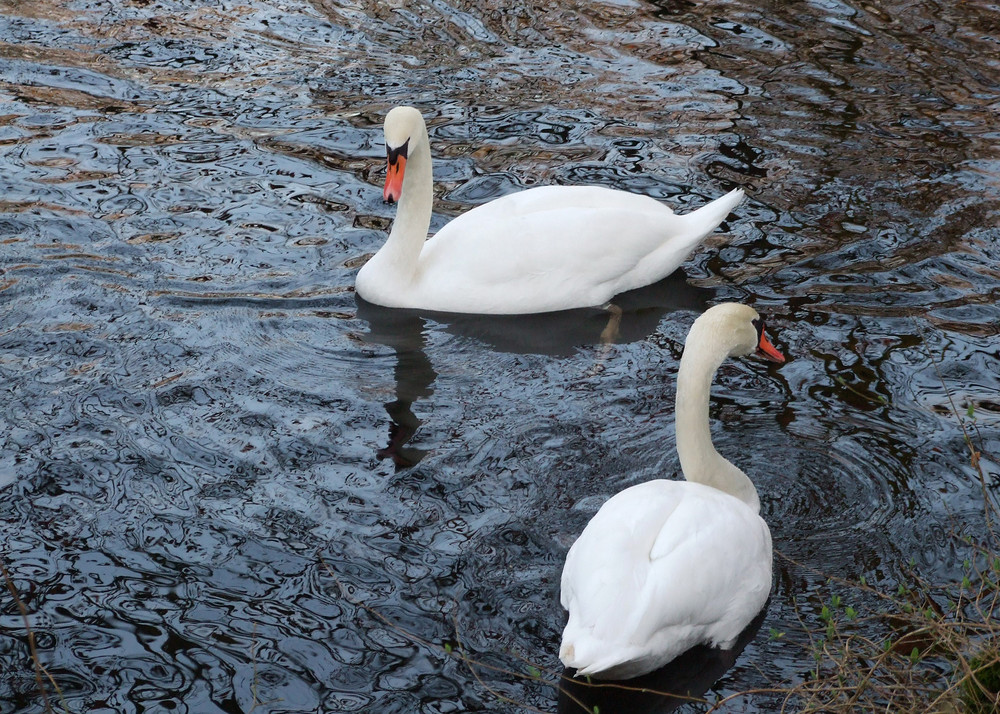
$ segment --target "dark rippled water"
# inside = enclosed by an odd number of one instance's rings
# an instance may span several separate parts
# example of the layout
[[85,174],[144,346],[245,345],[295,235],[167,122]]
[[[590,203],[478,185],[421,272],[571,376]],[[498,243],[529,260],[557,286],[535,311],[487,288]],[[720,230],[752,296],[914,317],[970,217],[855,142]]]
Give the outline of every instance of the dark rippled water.
[[[929,579],[961,578],[953,535],[984,535],[983,491],[951,407],[974,405],[989,490],[997,487],[1000,185],[1000,12],[989,2],[589,2],[535,3],[130,0],[22,3],[0,2],[0,520],[4,563],[31,616],[40,656],[74,712],[427,712],[576,710],[551,688],[501,670],[558,670],[558,581],[565,550],[606,497],[640,480],[677,475],[671,407],[681,340],[697,312],[716,300],[745,300],[764,314],[789,364],[730,363],[719,373],[713,409],[717,446],[756,479],[777,549],[801,565],[777,557],[773,596],[758,632],[706,696],[799,682],[812,665],[799,638],[768,639],[769,628],[794,633],[820,609],[824,574],[849,575],[892,589],[913,559]],[[686,210],[739,185],[750,197],[678,276],[626,299],[620,339],[607,351],[596,344],[606,318],[596,311],[507,319],[454,318],[387,311],[355,301],[355,269],[381,244],[394,210],[381,202],[381,117],[400,102],[418,105],[429,119],[438,199],[435,226],[477,203],[532,184],[595,183],[650,194]],[[0,596],[0,712],[43,712],[19,610],[7,592]],[[499,670],[471,670],[439,648],[460,641],[467,653]],[[741,699],[741,711],[778,711],[780,698]]]

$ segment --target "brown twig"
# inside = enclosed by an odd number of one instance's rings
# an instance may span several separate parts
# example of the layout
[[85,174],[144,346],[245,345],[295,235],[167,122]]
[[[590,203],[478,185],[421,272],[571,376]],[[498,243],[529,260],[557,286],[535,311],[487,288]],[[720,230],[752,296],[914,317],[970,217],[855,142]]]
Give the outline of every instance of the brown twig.
[[[521,703],[507,696],[502,694],[494,688],[487,685],[478,673],[473,665],[477,663],[471,658],[464,656],[462,658],[468,667],[469,671],[480,685],[484,689],[500,701],[510,704],[516,705],[538,714],[547,714],[544,711],[532,706]],[[461,654],[464,649],[459,628],[459,624],[457,616],[453,616],[453,623],[456,643]]]
[[51,675],[41,663],[37,650],[34,633],[30,625],[27,608],[20,598],[16,587],[3,561],[0,559],[0,572],[5,580],[6,586],[19,610],[22,617],[27,635],[30,654],[33,663],[37,687],[43,699],[46,712],[54,712],[44,685],[43,674],[53,686],[65,711],[69,712],[67,704],[60,688]]

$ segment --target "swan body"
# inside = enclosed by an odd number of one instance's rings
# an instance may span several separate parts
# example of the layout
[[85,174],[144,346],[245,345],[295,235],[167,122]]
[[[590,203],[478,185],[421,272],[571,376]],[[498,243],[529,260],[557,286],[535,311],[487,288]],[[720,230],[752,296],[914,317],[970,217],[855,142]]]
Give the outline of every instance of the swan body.
[[[565,665],[577,668],[580,675],[593,675],[608,679],[629,678],[653,671],[699,643],[709,643],[727,649],[764,605],[771,587],[771,539],[767,526],[757,513],[743,502],[710,486],[687,482],[655,480],[628,488],[606,502],[571,549],[563,572],[562,604],[570,613],[560,653]],[[714,548],[716,542],[739,544],[734,548]]]
[[627,679],[658,669],[698,643],[727,649],[764,606],[771,588],[772,546],[769,528],[759,514],[759,498],[749,478],[712,447],[708,416],[710,384],[717,368],[728,355],[745,355],[755,351],[774,361],[785,361],[763,333],[763,322],[750,307],[729,303],[710,308],[693,325],[687,339],[678,376],[676,419],[678,453],[686,481],[655,480],[628,488],[609,499],[588,524],[567,555],[561,583],[561,604],[570,612],[560,648],[560,660],[579,674],[608,679]]
[[425,123],[417,109],[399,106],[388,113],[384,128],[389,166],[384,193],[386,200],[399,200],[397,216],[385,245],[358,271],[355,290],[363,299],[383,306],[481,314],[525,314],[604,305],[616,294],[654,283],[673,272],[744,197],[740,188],[687,215],[676,215],[669,207],[647,196],[595,186],[553,186],[533,188],[496,199],[460,215],[427,240],[433,202],[431,158]]

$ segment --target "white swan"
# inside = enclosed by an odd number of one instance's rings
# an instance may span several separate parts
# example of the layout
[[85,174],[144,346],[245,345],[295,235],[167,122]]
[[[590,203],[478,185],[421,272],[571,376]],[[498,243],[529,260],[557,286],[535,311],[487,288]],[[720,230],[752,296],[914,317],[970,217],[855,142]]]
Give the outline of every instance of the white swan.
[[358,272],[355,291],[367,301],[384,306],[451,312],[493,314],[524,314],[604,305],[616,294],[656,282],[674,271],[703,239],[723,221],[744,195],[740,188],[683,217],[651,197],[601,187],[565,186],[539,187],[508,195],[477,207],[452,220],[428,241],[427,236],[432,210],[432,164],[425,123],[419,112],[411,107],[396,107],[388,113],[383,125],[389,165],[383,198],[399,202],[396,219],[386,243]]
[[560,660],[579,674],[608,679],[625,679],[656,670],[698,643],[728,648],[764,606],[771,588],[772,548],[769,528],[759,514],[759,497],[749,477],[714,450],[709,427],[709,394],[713,376],[726,357],[757,353],[775,362],[785,361],[763,332],[763,320],[748,306],[729,303],[712,307],[695,321],[686,340],[677,380],[676,417],[677,448],[685,481],[655,480],[631,487],[610,498],[590,521],[567,555],[561,583],[561,603],[570,612],[560,648]]

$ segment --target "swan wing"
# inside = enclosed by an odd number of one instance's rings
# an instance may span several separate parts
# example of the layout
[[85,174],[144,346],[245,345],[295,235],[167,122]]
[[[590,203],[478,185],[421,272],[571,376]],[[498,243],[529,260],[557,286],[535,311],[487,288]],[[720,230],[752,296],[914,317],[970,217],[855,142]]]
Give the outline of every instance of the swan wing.
[[[494,313],[536,312],[603,305],[614,295],[658,280],[673,271],[730,211],[693,220],[699,211],[679,217],[668,207],[649,197],[601,187],[553,187],[541,187],[511,194],[475,208],[451,221],[423,246],[415,281],[426,308]],[[728,200],[738,202],[742,192]]]
[[652,481],[622,491],[605,504],[570,550],[562,578],[562,604],[570,613],[560,654],[566,664],[587,675],[617,670],[623,676],[633,676],[659,667],[698,643],[728,646],[764,605],[771,586],[771,539],[765,522],[744,503],[718,490],[690,482]]

